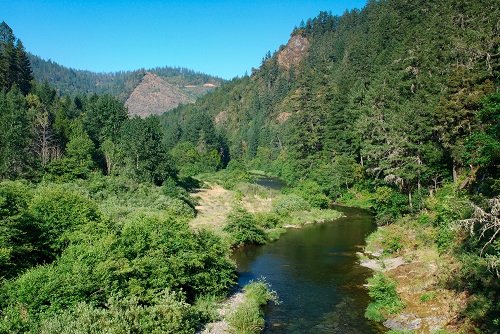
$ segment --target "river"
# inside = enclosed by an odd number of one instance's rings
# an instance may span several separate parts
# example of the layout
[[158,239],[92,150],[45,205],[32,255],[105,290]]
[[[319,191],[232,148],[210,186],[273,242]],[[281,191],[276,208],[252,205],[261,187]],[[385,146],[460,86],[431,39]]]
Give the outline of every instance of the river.
[[337,207],[337,211],[342,211],[347,217],[321,224],[307,225],[299,230],[291,229],[277,241],[261,246],[246,246],[235,251],[233,257],[237,264],[239,276],[238,284],[242,286],[263,276],[277,293],[280,301],[279,305],[270,304],[265,308],[266,320],[265,333],[380,333],[384,332],[383,326],[365,319],[364,312],[369,301],[367,291],[363,286],[372,271],[359,265],[356,252],[362,250],[365,237],[376,228],[372,217],[366,210],[343,207]]

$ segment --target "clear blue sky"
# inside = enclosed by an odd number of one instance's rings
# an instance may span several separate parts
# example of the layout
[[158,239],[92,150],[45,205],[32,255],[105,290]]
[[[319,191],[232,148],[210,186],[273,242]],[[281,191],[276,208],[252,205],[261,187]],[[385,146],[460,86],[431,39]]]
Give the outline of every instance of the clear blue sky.
[[316,17],[321,10],[341,15],[346,9],[363,8],[367,0],[302,1],[298,0],[278,1],[248,0],[242,1],[216,0],[172,1],[128,0],[124,1],[70,0],[0,0],[0,22],[5,21],[13,30],[17,38],[21,39],[27,51],[68,67],[99,72],[109,72],[168,66],[179,66],[229,79],[249,73],[252,67],[258,68],[267,51],[274,51],[287,42],[294,27],[310,18]]

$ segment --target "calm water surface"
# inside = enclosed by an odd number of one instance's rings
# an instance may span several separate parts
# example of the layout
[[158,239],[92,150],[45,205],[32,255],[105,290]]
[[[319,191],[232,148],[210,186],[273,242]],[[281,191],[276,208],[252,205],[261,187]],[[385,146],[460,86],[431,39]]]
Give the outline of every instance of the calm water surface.
[[364,311],[369,301],[367,291],[362,287],[371,271],[358,265],[356,252],[361,250],[366,236],[376,228],[369,212],[358,209],[340,207],[335,209],[343,212],[348,217],[321,224],[308,225],[299,230],[290,230],[277,241],[261,246],[248,246],[235,251],[234,256],[238,266],[239,285],[245,285],[250,281],[264,276],[278,294],[281,304],[266,306],[266,333],[384,333],[382,326],[364,319]]
[[255,175],[253,176],[257,178],[254,181],[254,183],[258,184],[265,187],[271,188],[276,190],[280,190],[286,186],[286,183],[280,179],[276,177],[264,176],[259,176]]

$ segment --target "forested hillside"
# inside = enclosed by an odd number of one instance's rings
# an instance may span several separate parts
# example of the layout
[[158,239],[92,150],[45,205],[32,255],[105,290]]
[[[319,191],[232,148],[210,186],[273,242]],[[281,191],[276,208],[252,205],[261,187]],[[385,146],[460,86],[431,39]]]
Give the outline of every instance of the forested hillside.
[[[191,101],[205,94],[221,84],[224,80],[210,75],[179,67],[159,67],[151,69],[140,69],[133,71],[102,73],[96,73],[89,71],[70,69],[51,61],[47,61],[28,53],[28,58],[32,68],[34,78],[40,83],[47,82],[62,96],[67,94],[73,96],[77,94],[108,94],[116,97],[123,102],[130,98],[131,94],[140,84],[149,72],[164,80],[164,85],[171,86],[175,94],[159,95],[157,100],[169,100],[175,108],[180,102]],[[154,111],[148,114],[158,114],[170,110],[171,106],[167,109],[154,109],[156,101],[154,97],[150,107]],[[153,98],[146,94],[143,98]],[[165,104],[160,102],[161,107]]]
[[[329,196],[336,198],[346,191],[360,177],[374,178],[399,189],[408,196],[431,190],[444,180],[469,172],[476,174],[479,168],[487,168],[492,161],[480,162],[471,160],[480,148],[465,144],[468,138],[481,136],[486,120],[479,118],[478,112],[486,103],[485,96],[498,92],[499,44],[498,8],[490,1],[463,2],[449,1],[370,1],[362,11],[353,11],[336,18],[325,12],[296,28],[291,35],[310,44],[300,63],[288,65],[279,59],[291,46],[283,46],[272,55],[266,55],[260,68],[247,77],[234,80],[192,106],[187,106],[170,115],[165,115],[165,124],[190,124],[189,117],[202,113],[211,117],[219,129],[224,130],[229,140],[231,157],[243,160],[258,168],[271,169],[293,184],[307,178],[317,181]],[[176,128],[167,126],[168,131]]]
[[[23,45],[4,22],[0,27],[0,179],[1,248],[0,332],[58,332],[75,326],[89,332],[94,325],[148,333],[159,324],[151,319],[161,319],[164,332],[193,332],[212,317],[205,308],[210,297],[223,295],[235,279],[227,241],[210,232],[194,233],[185,223],[195,216],[195,203],[185,190],[200,185],[193,177],[223,170],[223,185],[231,189],[239,179],[248,179],[248,169],[259,169],[280,176],[290,185],[282,204],[288,211],[327,207],[329,202],[368,207],[374,211],[380,228],[368,244],[382,257],[401,256],[411,269],[403,275],[376,274],[369,287],[373,300],[365,316],[381,322],[410,307],[403,300],[419,301],[419,307],[453,314],[443,330],[494,333],[500,331],[500,225],[499,221],[500,185],[500,9],[495,1],[372,0],[362,9],[335,16],[325,12],[296,26],[288,44],[264,56],[261,66],[242,78],[235,78],[189,105],[179,107],[159,117],[130,118],[122,101],[143,77],[145,72],[98,75],[69,70],[60,79],[72,84],[71,75],[80,77],[62,98],[48,82],[35,81]],[[265,242],[263,227],[280,227],[289,216],[276,211],[258,219],[244,210],[231,217],[235,234],[258,236],[259,242]],[[173,76],[180,86],[186,85],[183,69]],[[444,303],[448,300],[464,301],[456,309]],[[171,69],[157,69],[151,72],[164,77]],[[102,94],[90,94],[95,87],[103,87]]]
[[[402,224],[398,234],[385,234],[389,252],[398,254],[410,246],[408,235],[430,233],[417,243],[438,251],[440,258],[454,258],[448,265],[453,274],[442,272],[435,284],[466,292],[470,297],[468,306],[460,313],[474,320],[477,327],[494,332],[498,330],[500,306],[498,216],[500,145],[499,119],[500,111],[500,10],[495,1],[419,1],[388,0],[368,2],[365,8],[334,16],[326,12],[295,27],[288,44],[265,56],[260,67],[247,76],[235,79],[191,105],[182,107],[162,117],[167,146],[176,154],[185,158],[180,172],[190,175],[205,159],[199,154],[206,147],[207,133],[217,133],[224,157],[242,162],[249,168],[261,169],[280,176],[292,186],[305,184],[318,188],[334,202],[371,206],[376,211],[379,224]],[[186,156],[177,152],[191,152]]]

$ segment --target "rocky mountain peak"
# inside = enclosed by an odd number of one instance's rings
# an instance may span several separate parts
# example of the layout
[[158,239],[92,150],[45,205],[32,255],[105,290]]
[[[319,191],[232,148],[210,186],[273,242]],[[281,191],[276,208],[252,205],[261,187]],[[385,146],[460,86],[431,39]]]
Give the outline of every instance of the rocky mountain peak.
[[292,65],[297,66],[303,58],[307,53],[310,43],[306,38],[300,35],[294,35],[289,41],[285,47],[279,52],[278,57],[278,64],[284,68],[289,69]]

